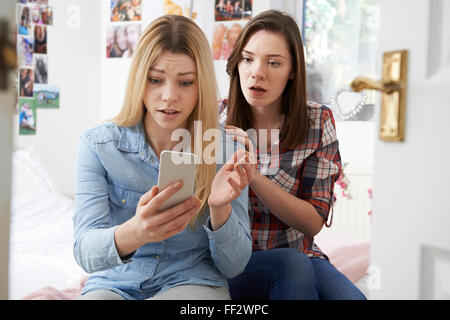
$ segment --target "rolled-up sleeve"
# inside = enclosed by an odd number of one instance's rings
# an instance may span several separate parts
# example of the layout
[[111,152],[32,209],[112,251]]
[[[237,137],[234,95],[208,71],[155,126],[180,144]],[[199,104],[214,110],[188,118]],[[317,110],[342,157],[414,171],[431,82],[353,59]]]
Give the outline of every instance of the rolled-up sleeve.
[[88,273],[105,270],[127,262],[129,258],[122,260],[117,251],[114,240],[114,233],[116,226],[110,226],[110,217],[109,196],[107,190],[106,172],[94,150],[94,144],[90,135],[86,134],[80,137],[78,148],[77,159],[75,195],[75,209],[73,221],[74,235],[75,240],[73,249],[75,259],[80,266]]
[[224,225],[213,232],[210,222],[210,217],[204,227],[208,235],[211,254],[216,265],[223,274],[229,278],[233,278],[242,272],[245,268],[250,258],[252,250],[247,204],[248,200],[248,190],[247,188],[242,191],[241,196],[231,204],[232,208],[230,216]]
[[[242,272],[245,268],[250,258],[252,251],[249,216],[248,213],[248,186],[241,192],[240,196],[231,203],[232,210],[230,216],[224,224],[219,229],[212,231],[211,223],[209,217],[204,227],[208,235],[211,254],[214,261],[219,270],[228,278],[233,278]],[[225,149],[235,144],[227,135]],[[226,152],[227,159],[231,157],[232,152]],[[243,144],[238,147],[243,148]]]
[[335,123],[331,112],[328,108],[322,107],[320,117],[320,142],[319,146],[315,152],[305,159],[303,168],[300,172],[301,177],[297,180],[302,181],[299,191],[298,197],[307,201],[313,205],[318,213],[324,219],[326,226],[331,206],[333,205],[333,195],[334,185],[340,174],[342,169],[341,159],[339,149],[339,145],[336,132]]

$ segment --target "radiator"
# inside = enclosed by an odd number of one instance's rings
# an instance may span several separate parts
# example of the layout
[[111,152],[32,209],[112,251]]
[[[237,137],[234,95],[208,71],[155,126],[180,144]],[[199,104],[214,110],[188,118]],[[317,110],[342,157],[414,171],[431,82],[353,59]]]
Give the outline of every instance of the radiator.
[[330,229],[324,226],[321,232],[336,235],[350,240],[365,241],[370,241],[371,219],[372,201],[369,191],[372,187],[372,170],[370,167],[350,165],[348,164],[344,166],[345,181],[347,182],[347,188],[346,193],[351,197],[347,197],[342,195],[343,190],[339,184],[335,184],[334,191],[336,198],[333,211],[333,221]]

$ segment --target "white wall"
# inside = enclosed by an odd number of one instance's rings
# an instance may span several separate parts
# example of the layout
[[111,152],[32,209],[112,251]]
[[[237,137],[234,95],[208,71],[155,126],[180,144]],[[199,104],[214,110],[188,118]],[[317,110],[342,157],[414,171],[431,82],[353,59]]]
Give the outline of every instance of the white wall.
[[[37,132],[35,136],[18,136],[18,117],[14,118],[14,149],[35,146],[43,164],[49,171],[60,191],[67,196],[73,197],[75,173],[76,149],[79,134],[93,126],[116,115],[122,106],[131,59],[106,59],[105,54],[105,32],[109,19],[110,0],[93,1],[85,0],[50,0],[54,13],[54,25],[48,28],[49,84],[60,85],[60,109],[37,109]],[[338,122],[337,127],[343,161],[372,165],[373,147],[375,124],[368,122]],[[291,13],[301,27],[303,5],[301,1],[291,0],[253,0],[253,15],[273,7]],[[196,20],[203,30],[211,43],[214,24],[214,1],[194,0],[194,10],[198,15]],[[141,25],[143,29],[163,12],[162,1],[143,0],[143,12]],[[228,90],[228,77],[225,71],[226,61],[214,61],[220,98],[226,97]],[[80,9],[80,23],[79,28],[70,27],[70,23],[75,21],[71,8]],[[207,7],[204,3],[212,5]]]
[[[50,0],[49,2],[53,7],[54,25],[48,27],[48,64],[49,84],[60,86],[60,109],[37,109],[37,131],[35,136],[18,136],[18,117],[14,117],[14,149],[30,146],[34,146],[39,155],[41,161],[55,181],[59,191],[68,196],[73,196],[75,172],[75,162],[78,137],[83,131],[99,122],[100,118],[101,96],[101,72],[100,55],[102,47],[100,40],[102,24],[101,18],[102,10],[101,1],[83,0]],[[77,9],[80,13],[79,26],[77,26]]]
[[373,167],[375,142],[378,137],[377,128],[378,130],[377,120],[372,121],[336,121],[336,129],[339,142],[339,146],[342,162],[350,163],[353,165],[360,165],[371,168]]
[[[118,113],[122,105],[128,76],[128,71],[131,63],[131,59],[108,59],[102,55],[102,80],[103,89],[101,117],[102,120],[110,119]],[[298,22],[301,21],[302,13],[302,6],[301,1],[293,0],[253,0],[253,17],[263,11],[273,8],[289,12],[295,17]],[[211,0],[194,0],[194,5],[193,12],[197,12],[196,22],[202,29],[211,44],[214,25],[214,7],[215,1]],[[143,0],[142,26],[142,30],[146,28],[151,22],[162,14],[163,10],[163,1],[155,1]],[[224,98],[228,95],[229,78],[226,72],[226,61],[223,60],[219,61],[214,61],[214,64],[218,86],[218,98]],[[109,23],[109,12],[110,0],[102,0],[103,4],[103,19],[104,23],[102,31],[102,43],[105,43],[105,26]]]

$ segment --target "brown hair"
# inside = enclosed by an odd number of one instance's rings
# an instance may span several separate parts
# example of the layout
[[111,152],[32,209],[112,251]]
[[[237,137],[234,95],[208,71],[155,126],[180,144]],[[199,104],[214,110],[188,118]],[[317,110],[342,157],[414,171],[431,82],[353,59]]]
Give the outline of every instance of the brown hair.
[[285,116],[285,122],[281,131],[282,137],[281,147],[286,148],[295,148],[305,140],[308,130],[307,100],[306,87],[306,73],[303,44],[299,29],[294,19],[287,14],[274,10],[269,10],[261,13],[249,21],[244,27],[228,59],[227,66],[227,72],[230,77],[230,87],[228,97],[228,101],[227,124],[233,125],[243,129],[245,131],[253,127],[253,121],[250,107],[243,94],[240,84],[238,65],[242,58],[242,52],[247,43],[252,35],[261,30],[272,32],[284,36],[288,44],[288,47],[292,57],[293,79],[289,79],[283,92],[282,105],[282,112]]
[[[194,60],[196,64],[199,86],[199,95],[197,104],[188,118],[187,128],[191,135],[191,145],[194,146],[194,135],[201,135],[209,129],[218,127],[217,118],[217,109],[212,106],[217,106],[217,89],[211,50],[207,38],[195,22],[188,18],[177,15],[166,15],[155,20],[145,29],[141,35],[132,59],[124,101],[121,111],[113,120],[116,125],[127,127],[133,126],[143,119],[146,111],[143,100],[149,69],[164,51],[186,54]],[[203,163],[197,165],[195,185],[195,195],[203,202],[199,214],[207,206],[207,199],[211,190],[211,185],[216,172],[216,163],[210,164]],[[202,121],[202,132],[194,132],[194,121]],[[202,141],[204,150],[207,145],[207,141]],[[193,216],[192,223],[197,218],[198,214]]]

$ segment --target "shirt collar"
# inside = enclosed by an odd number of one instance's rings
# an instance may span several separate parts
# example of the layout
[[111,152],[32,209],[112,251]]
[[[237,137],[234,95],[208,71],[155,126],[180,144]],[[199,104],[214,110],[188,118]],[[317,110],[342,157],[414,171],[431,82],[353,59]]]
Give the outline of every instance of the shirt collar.
[[150,145],[146,142],[146,138],[142,120],[135,125],[130,127],[122,127],[122,130],[117,148],[122,151],[127,152],[135,153],[139,153],[139,157],[146,162],[155,167],[159,167],[159,159]]
[[131,152],[135,153],[143,151],[145,142],[144,132],[143,128],[142,121],[139,121],[136,125],[129,127],[122,127],[122,129],[119,141],[117,148],[122,151],[127,152]]

